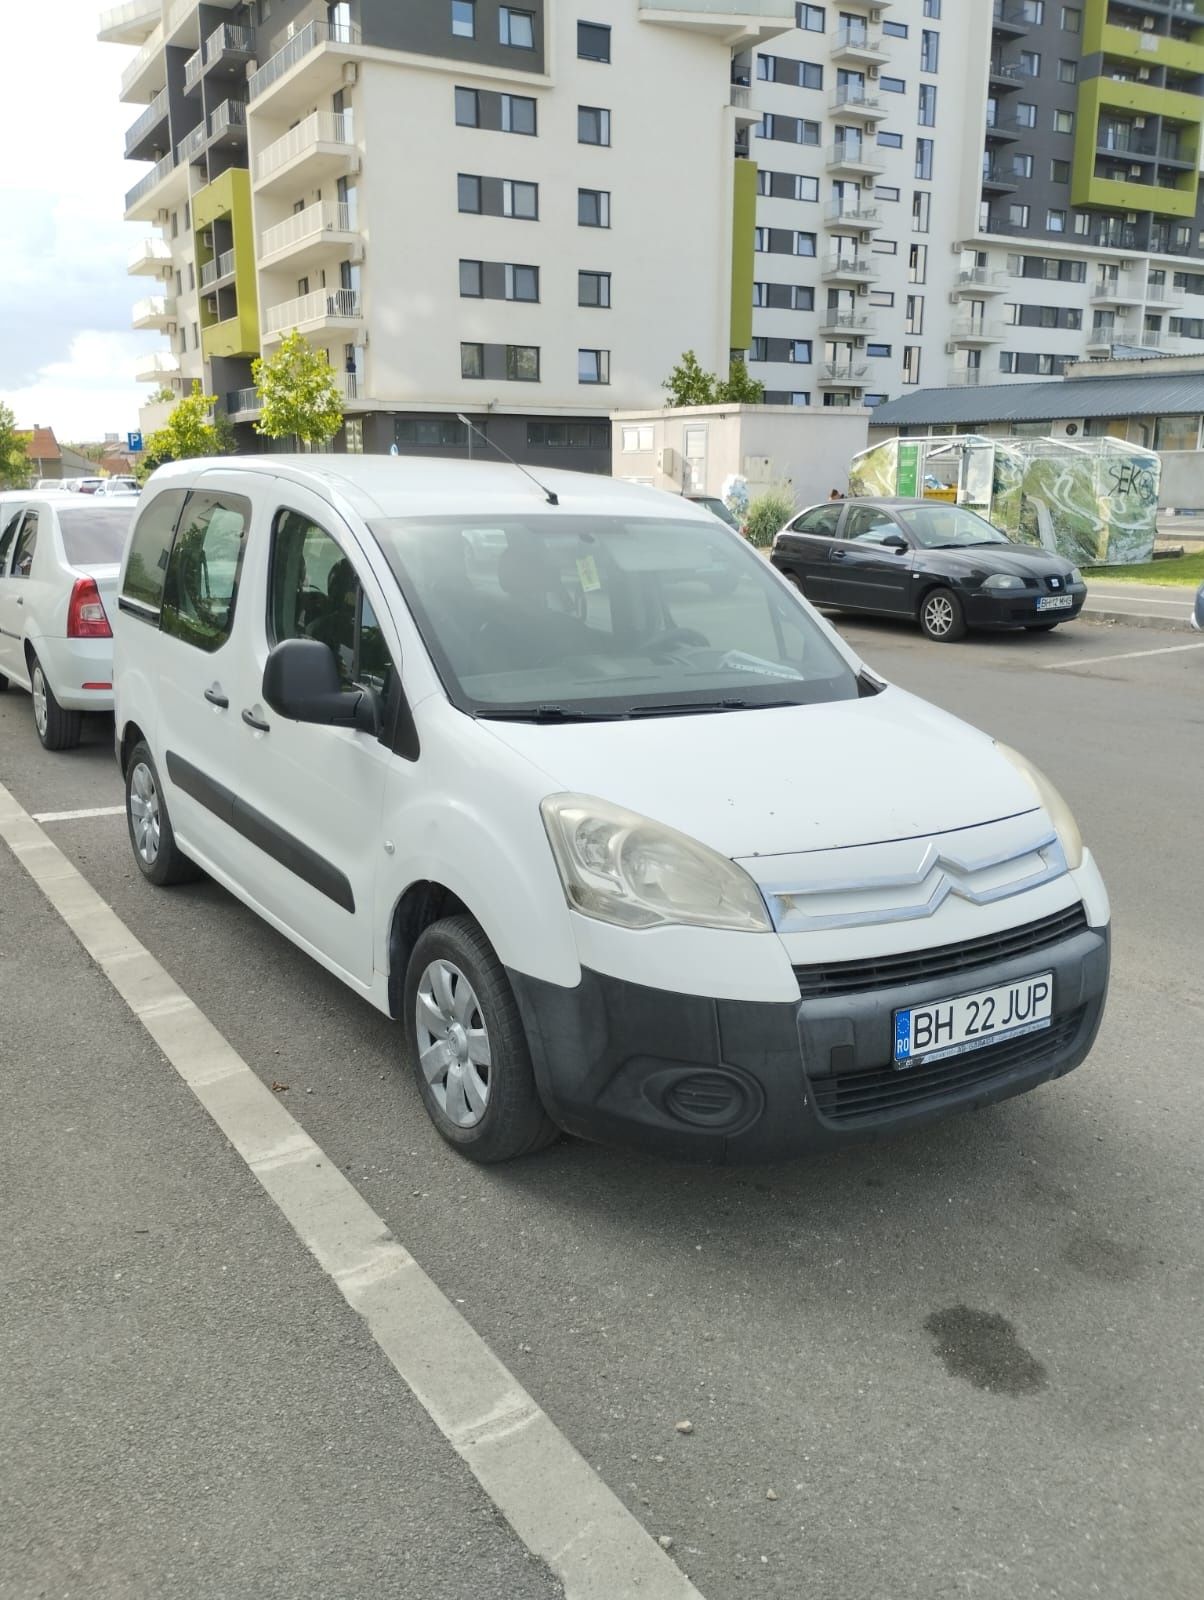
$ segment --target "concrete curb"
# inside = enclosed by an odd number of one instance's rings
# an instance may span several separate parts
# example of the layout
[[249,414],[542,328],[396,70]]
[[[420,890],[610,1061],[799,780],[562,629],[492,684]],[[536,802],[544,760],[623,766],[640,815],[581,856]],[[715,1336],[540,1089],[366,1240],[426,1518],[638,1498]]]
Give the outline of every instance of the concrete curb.
[[1177,633],[1192,633],[1190,623],[1185,619],[1158,616],[1147,613],[1136,614],[1091,608],[1082,610],[1076,620],[1105,625],[1122,625],[1146,629],[1156,629]]

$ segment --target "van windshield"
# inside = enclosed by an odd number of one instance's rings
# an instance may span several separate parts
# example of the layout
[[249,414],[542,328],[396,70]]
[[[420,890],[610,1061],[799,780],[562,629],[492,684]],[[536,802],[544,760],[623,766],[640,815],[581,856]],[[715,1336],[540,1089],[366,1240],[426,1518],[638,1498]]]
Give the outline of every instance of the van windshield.
[[761,558],[716,521],[565,516],[392,518],[371,523],[454,704],[475,715],[552,721],[560,717],[651,715],[816,703],[858,697],[856,670]]

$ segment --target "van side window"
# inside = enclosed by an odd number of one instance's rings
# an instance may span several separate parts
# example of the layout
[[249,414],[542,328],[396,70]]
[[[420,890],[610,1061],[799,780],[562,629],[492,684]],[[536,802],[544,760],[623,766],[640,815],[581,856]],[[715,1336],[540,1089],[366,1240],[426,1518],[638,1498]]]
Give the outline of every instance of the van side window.
[[246,535],[251,516],[251,503],[242,496],[220,492],[192,491],[185,504],[165,574],[160,625],[162,631],[209,653],[218,650],[227,639],[232,629]]
[[29,578],[37,542],[38,526],[38,513],[34,511],[27,511],[17,540],[13,566],[13,575],[17,577]]
[[343,550],[325,530],[302,514],[284,509],[278,513],[274,527],[269,592],[269,627],[272,644],[291,638],[312,638],[328,645],[335,654],[344,687],[359,683],[384,691],[393,668],[380,626]]
[[8,558],[11,551],[22,513],[19,509],[10,519],[0,534],[0,577],[4,576],[8,567]]
[[121,598],[134,603],[128,608],[136,613],[145,611],[157,620],[162,601],[167,566],[176,527],[187,493],[185,489],[169,489],[155,496],[140,508],[133,531],[123,584]]

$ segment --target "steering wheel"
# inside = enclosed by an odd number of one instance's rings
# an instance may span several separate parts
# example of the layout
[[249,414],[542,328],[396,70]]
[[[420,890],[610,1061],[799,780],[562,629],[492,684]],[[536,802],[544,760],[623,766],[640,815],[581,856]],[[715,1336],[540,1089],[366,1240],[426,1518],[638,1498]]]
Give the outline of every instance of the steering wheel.
[[709,645],[709,640],[696,629],[676,627],[664,630],[647,638],[634,647],[634,653],[639,654],[651,653],[655,650],[665,649],[678,644],[689,645],[705,648]]

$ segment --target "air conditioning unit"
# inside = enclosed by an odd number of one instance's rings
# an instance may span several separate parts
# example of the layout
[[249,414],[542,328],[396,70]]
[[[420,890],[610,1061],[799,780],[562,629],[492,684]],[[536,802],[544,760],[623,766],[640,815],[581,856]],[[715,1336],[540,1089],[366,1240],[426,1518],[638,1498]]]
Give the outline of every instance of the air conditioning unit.
[[954,241],[951,245],[951,253],[959,257],[964,251],[966,247],[964,241]]
[[1141,24],[1143,31],[1152,31],[1155,27],[1155,18],[1148,16],[1144,16]]
[[1141,177],[1143,173],[1143,168],[1140,164],[1130,165],[1129,172],[1130,177]]
[[1074,439],[1082,433],[1083,427],[1082,419],[1056,422],[1051,425],[1050,432],[1051,437],[1062,439]]
[[955,290],[950,292],[949,299],[950,304],[957,306],[961,304],[961,295],[959,291]]
[[156,218],[157,225],[165,225],[169,223],[170,219],[170,211],[166,208],[161,208],[157,211]]
[[948,355],[954,355],[957,351],[959,347],[954,341],[948,341],[945,345],[945,353]]
[[1139,130],[1143,130],[1147,124],[1147,119],[1143,117],[1134,118],[1134,127]]
[[672,447],[664,446],[657,451],[657,470],[661,475],[671,478],[676,479],[678,475],[677,464],[677,453]]
[[1137,76],[1139,81],[1149,81],[1151,74],[1150,68],[1146,66],[1141,66],[1138,70]]
[[174,336],[178,331],[178,325],[174,322],[168,322],[166,325],[166,333],[170,336]]
[[200,236],[200,242],[204,248],[212,251],[214,247],[212,230],[203,230]]
[[285,38],[286,42],[291,41],[297,30],[297,22],[291,21],[287,24]]
[[880,75],[879,67],[870,65],[867,69],[867,78],[872,81],[878,80]]
[[358,81],[358,64],[350,62],[344,65],[342,75],[342,81],[345,86],[354,86]]

